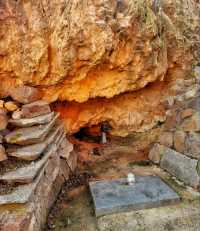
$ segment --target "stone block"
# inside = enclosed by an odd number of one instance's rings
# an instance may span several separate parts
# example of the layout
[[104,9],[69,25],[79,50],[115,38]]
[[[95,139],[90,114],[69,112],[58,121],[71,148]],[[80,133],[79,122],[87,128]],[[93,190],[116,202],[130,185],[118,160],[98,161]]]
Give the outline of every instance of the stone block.
[[172,147],[173,145],[173,133],[171,132],[164,132],[159,138],[158,142],[163,145],[168,147]]
[[186,133],[184,131],[178,130],[174,132],[174,146],[175,150],[181,153],[182,153],[186,150],[185,143],[186,137]]
[[92,196],[94,203],[95,209],[95,213],[97,217],[105,215],[110,214],[129,211],[134,210],[138,210],[156,207],[165,206],[163,205],[179,202],[179,196],[166,184],[158,177],[154,176],[146,176],[144,177],[140,176],[136,176],[136,182],[132,185],[127,185],[127,179],[123,179],[108,181],[103,181],[91,182],[89,185]]
[[165,147],[163,147],[164,153],[163,152],[163,156],[161,159],[160,166],[171,174],[175,176],[186,184],[196,188],[199,187],[200,183],[200,177],[197,172],[197,165],[198,161],[194,159],[192,159],[184,155],[169,148]]
[[21,117],[24,118],[31,118],[36,117],[47,114],[51,113],[51,110],[49,105],[46,101],[40,100],[29,104],[23,105],[21,111]]
[[190,117],[185,119],[181,125],[181,128],[186,132],[200,131],[200,112],[196,112],[193,116]]

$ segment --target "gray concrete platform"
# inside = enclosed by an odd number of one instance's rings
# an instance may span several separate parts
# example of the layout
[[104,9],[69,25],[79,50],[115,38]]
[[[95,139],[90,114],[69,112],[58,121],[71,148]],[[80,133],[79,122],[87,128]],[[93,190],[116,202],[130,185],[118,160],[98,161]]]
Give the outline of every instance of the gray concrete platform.
[[136,176],[136,182],[133,186],[126,184],[126,179],[122,179],[109,181],[105,181],[91,182],[89,185],[93,200],[95,209],[95,213],[97,217],[110,214],[117,213],[125,212],[133,210],[138,210],[150,208],[153,208],[176,203],[180,201],[179,195],[175,192],[165,183],[157,176]]

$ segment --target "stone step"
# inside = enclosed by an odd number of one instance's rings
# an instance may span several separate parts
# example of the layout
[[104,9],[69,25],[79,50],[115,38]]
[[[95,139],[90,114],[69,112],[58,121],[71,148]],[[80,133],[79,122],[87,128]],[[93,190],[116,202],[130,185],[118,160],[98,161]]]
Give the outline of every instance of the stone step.
[[17,148],[15,147],[12,148],[12,147],[6,150],[8,156],[12,156],[17,158],[19,159],[31,161],[38,159],[42,154],[47,147],[49,145],[54,141],[59,131],[64,130],[63,126],[61,123],[60,125],[56,125],[51,131],[50,133],[42,143],[35,144]]
[[55,154],[58,148],[63,140],[65,136],[64,132],[61,131],[57,137],[55,138],[55,142],[50,144],[43,156],[42,159],[36,162],[34,162],[29,165],[25,167],[19,168],[16,170],[8,172],[1,176],[0,177],[0,181],[6,182],[10,184],[17,183],[21,183],[25,184],[33,182],[33,181],[46,163],[50,157],[51,155]]
[[[20,196],[18,198],[14,197],[6,198],[7,203],[5,203],[5,195],[4,198],[4,205],[0,206],[0,221],[1,231],[28,231],[32,230],[36,231],[43,230],[46,219],[50,209],[53,205],[60,191],[61,187],[64,182],[69,176],[69,172],[66,171],[67,167],[64,160],[60,159],[60,146],[58,150],[51,158],[50,157],[45,167],[41,172],[40,177],[36,186],[31,189],[29,195],[22,200]],[[33,183],[28,185],[26,188],[30,187]],[[19,196],[23,193],[18,193]]]
[[54,116],[55,115],[54,112],[51,112],[51,113],[44,115],[31,118],[23,119],[10,119],[9,122],[11,124],[18,127],[30,127],[36,125],[41,125],[45,124],[50,123]]
[[200,174],[197,170],[198,164],[198,160],[190,158],[189,157],[178,152],[172,149],[159,144],[155,144],[153,148],[151,150],[149,156],[150,159],[154,161],[156,160],[156,163],[160,163],[161,168],[162,168],[182,181],[186,184],[196,188],[199,187],[200,183]]
[[49,104],[46,101],[40,100],[29,104],[23,105],[21,109],[21,118],[31,118],[40,116],[45,114],[49,114],[51,111]]
[[17,129],[5,136],[5,138],[6,142],[11,144],[26,145],[39,143],[44,141],[45,138],[55,124],[59,116],[59,115],[57,112],[56,114],[49,124],[45,125],[40,125],[27,128],[23,128]]
[[38,176],[35,180],[35,181],[29,184],[21,185],[15,188],[11,193],[4,195],[0,195],[0,205],[15,204],[23,204],[27,203],[32,195],[33,195],[34,191],[38,184],[40,180],[43,175],[46,165],[45,166]]

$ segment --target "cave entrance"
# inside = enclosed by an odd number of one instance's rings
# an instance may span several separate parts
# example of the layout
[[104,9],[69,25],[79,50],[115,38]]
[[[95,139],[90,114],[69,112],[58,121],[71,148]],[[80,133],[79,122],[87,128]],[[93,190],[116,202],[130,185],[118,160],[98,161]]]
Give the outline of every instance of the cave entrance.
[[105,144],[107,143],[109,139],[107,138],[111,135],[109,133],[112,129],[112,128],[108,121],[105,121],[97,125],[89,127],[85,127],[81,128],[78,132],[74,134],[74,138],[79,140],[91,143],[99,143]]
[[110,132],[112,128],[109,123],[110,122],[105,121],[95,125],[81,128],[80,130],[71,137],[71,141],[74,145],[75,143],[76,150],[78,150],[79,155],[78,155],[80,162],[85,162],[90,161],[94,159],[93,157],[96,156],[101,156],[102,150],[106,147],[110,145],[111,145],[112,136],[111,136]]
[[74,138],[78,140],[83,142],[94,143],[100,144],[101,142],[101,133],[100,126],[94,126],[92,127],[85,127],[81,128],[78,132],[73,135]]

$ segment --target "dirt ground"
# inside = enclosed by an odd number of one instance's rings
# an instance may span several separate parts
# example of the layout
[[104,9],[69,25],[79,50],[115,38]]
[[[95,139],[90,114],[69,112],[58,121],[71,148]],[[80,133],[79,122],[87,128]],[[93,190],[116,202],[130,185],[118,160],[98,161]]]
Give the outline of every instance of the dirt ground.
[[94,146],[80,141],[78,150],[81,157],[81,161],[78,168],[77,175],[84,173],[86,173],[86,177],[73,186],[65,185],[58,199],[50,213],[45,231],[49,230],[62,231],[98,231],[97,222],[94,213],[93,204],[87,183],[90,181],[94,181],[104,179],[115,179],[124,177],[131,172],[135,174],[144,176],[151,175],[158,175],[174,188],[178,193],[187,200],[187,199],[191,198],[191,194],[190,190],[185,190],[185,186],[175,180],[157,166],[151,164],[148,160],[148,148],[155,135],[147,140],[140,137],[135,139],[131,138],[126,140],[113,140],[108,145],[99,147],[99,152],[97,156],[91,153]]

